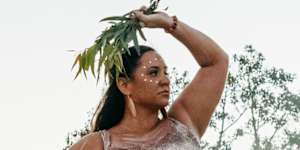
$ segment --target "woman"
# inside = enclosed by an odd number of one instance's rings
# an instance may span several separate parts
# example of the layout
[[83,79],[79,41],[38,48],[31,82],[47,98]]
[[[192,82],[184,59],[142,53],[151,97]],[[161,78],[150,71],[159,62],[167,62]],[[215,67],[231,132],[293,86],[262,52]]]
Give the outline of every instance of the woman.
[[[143,7],[134,11],[135,16],[141,23],[144,27],[153,28],[162,28],[186,46],[201,67],[192,81],[182,92],[174,102],[167,113],[164,108],[168,105],[170,81],[168,80],[167,68],[163,60],[158,53],[151,48],[146,46],[140,46],[141,55],[136,54],[135,47],[130,47],[131,55],[123,54],[124,67],[128,76],[123,75],[116,81],[114,76],[110,79],[110,85],[103,99],[104,104],[99,106],[93,118],[92,127],[92,132],[81,139],[70,148],[72,150],[101,150],[124,149],[200,149],[198,141],[206,130],[212,114],[219,100],[223,90],[227,72],[228,64],[228,56],[214,41],[199,31],[172,17],[163,12],[159,12],[151,15],[144,15],[143,11],[147,8]],[[163,116],[161,120],[158,116],[160,110]],[[114,68],[110,71],[114,75]]]

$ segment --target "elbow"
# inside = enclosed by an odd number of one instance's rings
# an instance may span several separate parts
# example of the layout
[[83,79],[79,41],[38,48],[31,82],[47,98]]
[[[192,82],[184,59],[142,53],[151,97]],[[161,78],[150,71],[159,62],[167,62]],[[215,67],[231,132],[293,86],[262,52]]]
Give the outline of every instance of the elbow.
[[228,68],[229,64],[229,55],[225,52],[223,52],[223,56],[222,57],[223,61],[227,68]]
[[216,62],[216,64],[218,64],[225,68],[227,71],[229,64],[229,55],[224,51],[222,51],[218,56]]
[[223,56],[222,57],[222,65],[224,69],[224,73],[227,74],[229,66],[229,62],[230,62],[228,54],[224,52]]

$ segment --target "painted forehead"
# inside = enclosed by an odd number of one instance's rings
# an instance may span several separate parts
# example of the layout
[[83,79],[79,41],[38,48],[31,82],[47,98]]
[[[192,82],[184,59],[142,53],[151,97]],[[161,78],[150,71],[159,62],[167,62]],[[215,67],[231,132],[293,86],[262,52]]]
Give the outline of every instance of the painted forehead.
[[165,63],[163,59],[160,55],[155,52],[150,52],[152,53],[146,53],[143,57],[140,62],[140,66],[142,66],[142,68],[152,67],[150,66],[154,65],[160,65],[158,64],[163,63],[164,66],[165,64]]

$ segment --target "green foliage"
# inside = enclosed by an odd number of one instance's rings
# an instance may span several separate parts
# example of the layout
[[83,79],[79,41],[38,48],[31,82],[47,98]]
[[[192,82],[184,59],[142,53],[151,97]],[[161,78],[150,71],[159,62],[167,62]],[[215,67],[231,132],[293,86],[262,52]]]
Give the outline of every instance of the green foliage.
[[284,132],[286,137],[284,141],[286,142],[281,146],[281,149],[291,150],[294,149],[300,149],[300,132],[298,128],[298,131],[291,131],[285,130]]
[[[264,66],[265,57],[260,53],[254,49],[251,45],[247,45],[242,53],[238,55],[236,53],[233,57],[233,63],[230,69],[223,97],[210,123],[210,127],[214,129],[218,134],[219,138],[215,144],[211,144],[210,147],[214,149],[229,149],[228,145],[230,145],[241,137],[245,137],[246,136],[253,139],[253,149],[275,149],[279,147],[283,144],[280,140],[274,141],[277,138],[284,137],[283,130],[289,131],[288,126],[289,123],[298,121],[300,108],[299,101],[299,95],[292,93],[287,86],[294,81],[295,75],[286,72],[282,69],[274,67],[269,68]],[[264,130],[268,129],[271,134],[266,135]]]
[[90,122],[92,118],[94,109],[91,109],[91,110],[87,112],[87,118],[85,122],[84,123],[84,127],[80,129],[72,131],[72,132],[67,133],[67,135],[65,139],[66,144],[62,150],[67,150],[77,141],[86,135],[90,133],[91,128],[90,127]]
[[[74,79],[76,79],[82,71],[87,79],[86,72],[91,70],[93,76],[97,79],[97,83],[99,82],[101,69],[104,65],[104,80],[108,76],[112,76],[110,71],[114,66],[115,68],[117,80],[120,73],[126,73],[123,66],[122,54],[126,53],[130,53],[128,47],[129,43],[133,41],[136,48],[138,54],[140,54],[139,44],[137,34],[138,32],[142,38],[146,40],[145,36],[137,19],[132,17],[132,11],[121,16],[114,16],[103,18],[100,22],[104,21],[108,21],[112,25],[108,28],[103,31],[100,36],[96,39],[94,44],[79,54],[77,56],[72,67],[72,70],[77,63],[79,67]],[[159,0],[150,0],[150,5],[148,9],[143,13],[148,14],[154,14],[158,6]],[[95,73],[95,67],[97,67],[96,70],[97,76]],[[94,61],[99,59],[98,63]]]
[[171,103],[174,101],[180,92],[181,91],[189,84],[190,80],[188,78],[188,73],[189,72],[185,71],[184,72],[180,74],[178,70],[175,69],[177,68],[172,68],[172,69],[170,73],[171,77],[170,75],[170,81],[171,81],[170,85],[171,90],[170,97]]
[[78,130],[71,131],[73,132],[67,134],[67,136],[65,140],[67,145],[61,150],[67,150],[77,141],[89,133],[89,131],[90,131],[88,126],[87,125],[83,128]]

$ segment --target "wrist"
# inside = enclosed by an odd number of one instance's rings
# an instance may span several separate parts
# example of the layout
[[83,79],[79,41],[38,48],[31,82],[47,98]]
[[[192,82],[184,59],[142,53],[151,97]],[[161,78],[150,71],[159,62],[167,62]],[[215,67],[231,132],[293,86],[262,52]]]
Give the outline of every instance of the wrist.
[[165,29],[169,28],[173,23],[173,21],[172,16],[168,16],[165,20],[163,24],[162,28]]
[[176,30],[178,22],[178,20],[176,16],[173,16],[168,18],[166,23],[164,27],[165,32],[168,33],[172,33]]

